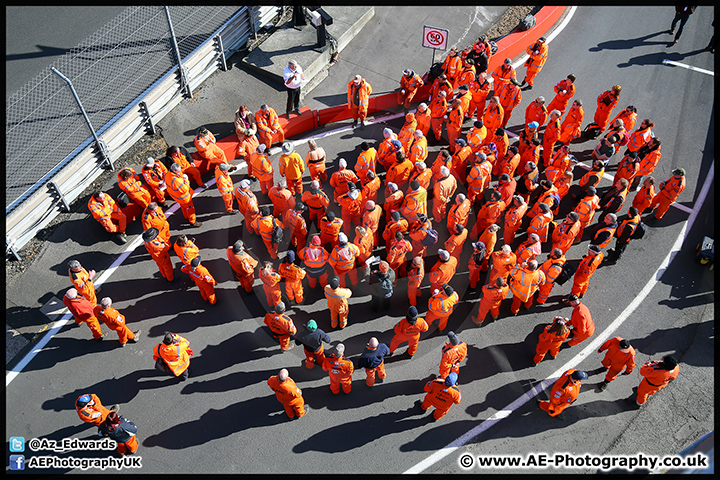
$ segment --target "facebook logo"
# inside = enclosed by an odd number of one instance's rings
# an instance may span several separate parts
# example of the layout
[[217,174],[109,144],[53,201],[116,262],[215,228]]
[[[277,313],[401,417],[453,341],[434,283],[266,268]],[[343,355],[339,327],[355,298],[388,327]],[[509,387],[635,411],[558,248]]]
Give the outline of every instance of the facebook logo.
[[25,466],[25,459],[24,455],[11,455],[10,458],[10,465],[9,465],[11,470],[24,470]]
[[9,448],[11,452],[24,452],[25,448],[25,441],[24,437],[10,437],[10,444]]

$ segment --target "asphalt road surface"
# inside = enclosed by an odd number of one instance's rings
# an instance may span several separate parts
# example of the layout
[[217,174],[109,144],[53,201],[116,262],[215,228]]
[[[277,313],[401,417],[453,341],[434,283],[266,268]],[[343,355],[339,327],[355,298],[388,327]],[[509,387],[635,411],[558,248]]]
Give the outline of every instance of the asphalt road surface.
[[[572,286],[555,286],[548,304],[511,317],[505,304],[499,321],[478,329],[468,318],[479,298],[467,291],[467,248],[451,283],[463,299],[448,324],[469,345],[468,358],[459,373],[463,400],[437,423],[413,407],[423,397],[422,384],[436,375],[444,337],[433,326],[423,337],[412,361],[401,347],[387,363],[388,378],[371,389],[364,385],[364,372],[355,373],[352,394],[332,395],[325,371],[305,369],[301,348],[282,354],[262,323],[266,302],[258,280],[253,294],[242,293],[227,264],[224,248],[243,237],[254,255],[264,257],[264,247],[239,224],[239,216],[226,215],[215,186],[196,196],[195,203],[203,228],[188,229],[178,212],[170,217],[171,230],[195,237],[205,265],[218,281],[218,304],[210,307],[172,257],[181,280],[168,287],[141,244],[103,285],[102,296],[110,296],[133,329],[142,327],[144,339],[121,349],[114,332],[103,343],[95,343],[86,326],[63,328],[6,388],[7,437],[43,438],[93,438],[96,429],[80,424],[72,404],[82,392],[96,392],[105,404],[121,403],[121,413],[138,424],[142,473],[320,473],[401,473],[409,470],[430,473],[481,472],[459,467],[460,455],[525,455],[532,452],[612,455],[677,453],[714,427],[714,280],[711,272],[693,262],[695,245],[714,230],[713,180],[700,208],[702,184],[713,174],[714,128],[713,77],[698,71],[662,64],[663,58],[712,71],[713,55],[702,51],[711,35],[712,7],[698,7],[677,46],[666,48],[672,8],[604,8],[579,8],[566,28],[551,42],[548,62],[508,125],[518,132],[525,107],[538,94],[552,99],[552,85],[573,71],[578,77],[576,98],[584,100],[587,123],[593,117],[596,96],[616,83],[624,86],[619,107],[635,104],[641,118],[653,119],[664,153],[654,175],[658,182],[669,178],[674,167],[686,168],[687,186],[676,206],[639,241],[632,242],[618,265],[600,268],[592,279],[585,299],[597,326],[594,337],[533,368],[530,362],[539,331],[555,314],[570,315],[570,309],[557,302]],[[616,335],[629,339],[637,351],[637,365],[673,353],[681,363],[680,377],[637,411],[624,402],[641,379],[637,371],[614,382],[602,395],[593,388],[603,377],[598,373],[585,382],[579,400],[565,411],[562,420],[549,417],[535,406],[535,386],[571,367],[592,370],[599,367],[601,356],[584,350],[592,342]],[[406,289],[401,279],[389,316],[369,311],[369,289],[364,283],[353,289],[348,327],[332,331],[323,294],[306,289],[306,304],[289,309],[298,328],[312,318],[330,334],[333,345],[343,341],[348,356],[356,358],[371,335],[389,344],[393,326],[406,311]],[[167,329],[189,338],[194,353],[189,381],[180,383],[153,370],[152,350]],[[336,125],[307,135],[316,136],[331,160],[346,158],[352,166],[362,141],[380,140],[384,124],[379,121],[359,131]],[[312,408],[306,417],[290,422],[264,381],[285,366]],[[55,273],[66,276],[66,261],[77,256],[86,267],[107,262],[109,254],[94,251],[82,257],[67,251],[67,258],[58,258]],[[588,233],[583,242],[567,251],[568,260],[577,262],[587,250]],[[657,271],[682,234],[685,238],[667,270]],[[594,141],[573,145],[580,159],[588,160]],[[551,473],[555,470],[493,469],[482,473]],[[105,457],[105,452],[58,453],[58,457]],[[429,293],[426,285],[418,307],[424,313]],[[635,302],[639,305],[620,323],[615,320]],[[426,270],[436,262],[435,248],[426,257]],[[80,469],[55,468],[42,473],[76,472]],[[597,466],[557,472],[595,472]],[[397,131],[403,122],[396,118],[386,123]],[[76,242],[91,246],[94,234]],[[454,441],[473,430],[466,444]],[[683,230],[694,208],[692,229]],[[299,142],[297,149],[304,156],[307,146]],[[430,160],[440,146],[431,146]],[[241,168],[234,179],[245,177]]]

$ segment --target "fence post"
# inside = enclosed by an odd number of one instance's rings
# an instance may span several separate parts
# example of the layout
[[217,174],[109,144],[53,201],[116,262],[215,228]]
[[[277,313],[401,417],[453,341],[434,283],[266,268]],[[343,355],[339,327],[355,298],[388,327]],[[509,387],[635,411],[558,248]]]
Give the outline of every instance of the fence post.
[[13,255],[17,261],[21,261],[22,260],[16,249],[14,248],[15,240],[6,234],[6,254],[7,256],[8,252],[12,253]]
[[171,19],[168,7],[164,5],[164,9],[166,16],[167,20],[174,50],[177,58],[177,62],[179,66],[180,79],[181,83],[181,89],[185,90],[185,95],[190,98],[192,98],[192,93],[187,76],[187,72],[185,68],[182,64],[182,62],[176,38]]
[[156,128],[147,103],[144,101],[142,101],[138,103],[140,107],[145,114],[149,123],[152,135],[156,135]]
[[220,52],[221,68],[222,71],[227,71],[228,69],[225,55],[224,48],[221,35],[219,33],[215,38],[218,43],[218,47]]
[[111,158],[109,154],[107,145],[98,137],[82,104],[78,95],[77,94],[71,81],[54,67],[51,67],[51,71],[56,74],[67,83],[76,101],[97,145],[99,151],[104,160],[107,162],[111,170],[114,170],[114,166]]
[[70,207],[65,199],[65,195],[64,195],[55,181],[50,181],[49,184],[59,197],[63,205],[65,212],[69,212],[71,211]]

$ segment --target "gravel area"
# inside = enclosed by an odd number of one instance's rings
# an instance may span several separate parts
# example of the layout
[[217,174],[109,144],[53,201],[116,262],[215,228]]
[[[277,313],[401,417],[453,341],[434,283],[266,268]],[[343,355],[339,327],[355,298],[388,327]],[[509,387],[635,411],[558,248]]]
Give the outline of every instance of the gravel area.
[[[90,193],[95,189],[110,184],[116,183],[117,171],[129,165],[139,172],[147,156],[159,157],[163,155],[168,146],[164,139],[160,128],[155,136],[147,135],[138,141],[115,162],[116,171],[106,171],[70,205],[72,212],[59,214],[47,227],[43,229],[18,252],[21,257],[20,262],[12,256],[6,257],[6,286],[12,282],[25,271],[44,250],[46,246],[46,241],[53,233],[60,224],[70,218],[71,213],[82,212],[87,212],[87,203]],[[541,7],[537,6],[512,6],[501,17],[486,33],[490,39],[496,40],[509,33],[517,27],[520,20],[527,15],[536,13]],[[279,25],[291,19],[290,8],[283,17],[276,23]],[[275,29],[271,29],[259,36],[259,42]]]

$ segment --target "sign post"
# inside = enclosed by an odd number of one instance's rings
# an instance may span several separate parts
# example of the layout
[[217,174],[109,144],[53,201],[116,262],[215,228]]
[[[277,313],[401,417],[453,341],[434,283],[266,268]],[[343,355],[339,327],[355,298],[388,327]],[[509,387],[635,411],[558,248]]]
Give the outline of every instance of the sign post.
[[431,66],[435,63],[435,51],[439,49],[443,51],[447,49],[448,34],[450,32],[446,29],[439,28],[425,25],[423,28],[423,41],[422,46],[426,48],[433,48],[433,58]]

